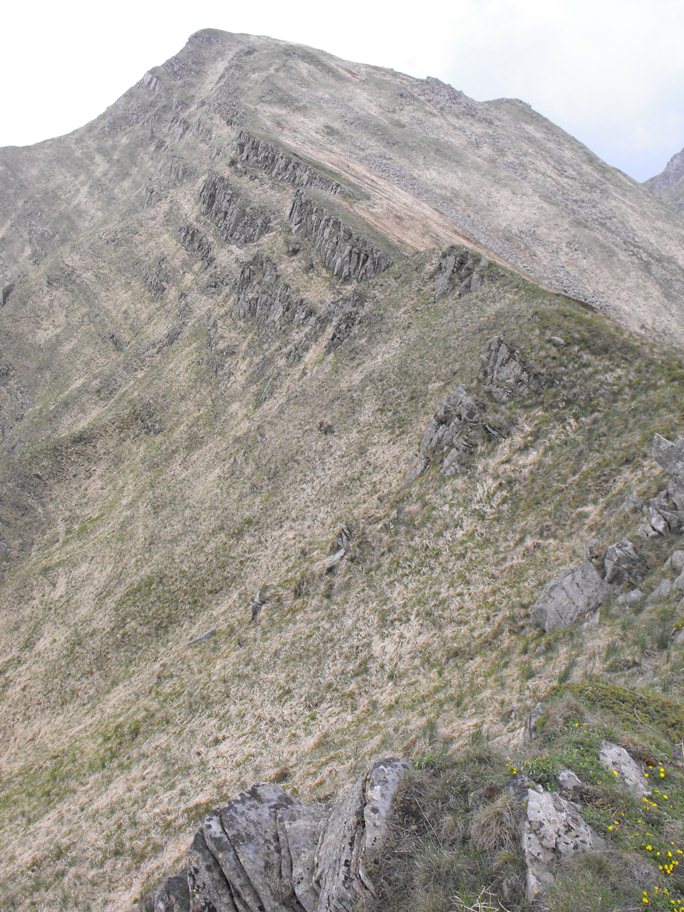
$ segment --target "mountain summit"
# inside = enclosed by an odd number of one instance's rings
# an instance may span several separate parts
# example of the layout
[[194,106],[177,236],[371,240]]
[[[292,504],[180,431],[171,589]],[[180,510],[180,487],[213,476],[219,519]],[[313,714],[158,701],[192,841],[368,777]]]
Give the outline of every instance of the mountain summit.
[[684,550],[684,224],[676,212],[518,100],[475,101],[435,79],[421,80],[271,39],[206,30],[84,128],[36,146],[0,149],[0,837],[0,910],[315,911],[345,907],[383,910],[550,909],[631,909],[677,885],[648,852],[678,852],[683,812]]

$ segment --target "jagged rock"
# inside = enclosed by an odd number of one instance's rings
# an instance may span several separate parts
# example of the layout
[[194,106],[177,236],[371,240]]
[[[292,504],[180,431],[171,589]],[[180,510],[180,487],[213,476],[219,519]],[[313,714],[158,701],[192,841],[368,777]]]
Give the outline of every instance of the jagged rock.
[[211,245],[204,234],[203,234],[195,227],[191,225],[184,225],[179,228],[178,235],[181,246],[187,251],[196,255],[205,262],[209,263],[213,261]]
[[490,394],[496,401],[503,402],[513,398],[527,395],[535,379],[518,352],[508,346],[500,335],[490,340],[486,349],[480,357],[480,375],[484,390]]
[[336,277],[343,281],[355,280],[360,281],[373,277],[388,268],[392,263],[391,258],[365,238],[355,233],[335,216],[298,190],[295,195],[288,218],[291,229],[296,234],[301,233],[311,238],[315,248],[321,256],[324,264]]
[[239,245],[255,242],[270,230],[270,218],[268,214],[256,207],[250,205],[241,199],[225,178],[217,174],[210,174],[205,180],[200,191],[199,198],[202,214],[210,218],[222,240]]
[[177,877],[167,880],[156,895],[155,912],[225,912],[328,912],[358,909],[375,896],[371,873],[386,840],[387,823],[399,783],[410,765],[404,760],[390,759],[378,762],[331,806],[305,806],[274,784],[259,784],[221,808],[210,812],[192,843],[186,879],[189,897],[186,905],[164,906],[168,895],[181,894]]
[[647,521],[638,528],[643,537],[652,537],[666,534],[671,531],[675,531],[680,525],[680,514],[673,506],[666,491],[662,491],[655,497],[650,499],[644,503],[642,509],[646,516]]
[[569,626],[575,621],[597,610],[610,594],[610,588],[600,576],[590,561],[584,561],[581,565],[567,570],[556,579],[546,585],[530,610],[532,621],[547,632],[563,627]]
[[318,431],[325,436],[331,435],[335,433],[335,427],[329,422],[321,420],[317,426]]
[[239,133],[236,144],[236,152],[239,159],[247,164],[258,167],[266,173],[281,181],[291,184],[299,188],[312,187],[334,194],[339,194],[343,189],[341,184],[327,177],[317,169],[306,163],[294,155],[275,145],[258,138],[244,130]]
[[683,572],[674,580],[673,587],[681,592],[684,592],[684,572]]
[[488,265],[488,260],[483,256],[477,254],[468,248],[462,247],[449,247],[442,255],[437,268],[437,275],[435,287],[435,297],[436,301],[458,289],[458,298],[480,287],[483,280],[482,274]]
[[605,579],[607,583],[617,585],[628,583],[635,584],[645,577],[648,571],[648,566],[644,558],[639,555],[633,543],[628,538],[624,538],[609,547],[606,552],[604,560]]
[[236,286],[236,315],[243,319],[255,319],[262,329],[278,330],[286,324],[300,326],[306,323],[314,316],[314,312],[303,298],[297,298],[288,284],[280,278],[276,265],[272,260],[259,254],[250,262],[243,266]]
[[528,902],[537,901],[555,881],[555,870],[558,864],[578,853],[599,850],[604,843],[582,817],[576,805],[554,793],[546,792],[539,785],[536,789],[528,788],[523,834],[523,850],[527,871],[526,893]]
[[350,296],[334,302],[331,306],[329,317],[334,320],[333,330],[325,348],[325,355],[330,354],[346,340],[359,320],[365,304],[365,296],[359,291],[355,289]]
[[416,463],[409,474],[409,482],[420,475],[435,457],[441,461],[440,471],[444,475],[452,475],[457,473],[474,449],[485,440],[502,437],[505,431],[486,419],[485,407],[478,402],[461,385],[447,395],[431,420],[422,438]]
[[180,874],[168,878],[158,892],[154,900],[153,908],[154,912],[190,912],[190,891],[189,893],[187,870]]
[[675,443],[656,433],[653,444],[653,458],[665,471],[670,477],[668,485],[668,493],[677,510],[680,524],[684,522],[684,436],[679,435]]
[[601,744],[599,759],[604,768],[613,774],[616,780],[624,785],[627,789],[638,797],[646,796],[650,792],[642,769],[625,749],[616,744],[604,740]]

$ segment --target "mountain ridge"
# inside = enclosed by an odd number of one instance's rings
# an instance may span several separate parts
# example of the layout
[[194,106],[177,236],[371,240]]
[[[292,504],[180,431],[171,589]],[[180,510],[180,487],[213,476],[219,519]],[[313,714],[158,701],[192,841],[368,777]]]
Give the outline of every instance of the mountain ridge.
[[[666,716],[682,689],[681,629],[679,475],[666,476],[684,424],[677,215],[519,103],[474,103],[449,87],[338,60],[313,49],[211,31],[194,36],[181,53],[146,76],[98,119],[74,134],[28,150],[1,150],[0,217],[0,262],[5,275],[0,312],[0,756],[0,835],[7,858],[0,884],[2,909],[135,909],[161,877],[182,867],[185,849],[210,807],[258,779],[286,784],[290,795],[323,804],[380,756],[406,756],[439,779],[439,756],[479,742],[517,751],[541,702],[561,684],[577,702],[557,713],[595,721],[591,675],[601,677],[612,715],[656,687]],[[580,283],[594,303],[547,290],[543,272],[557,284]],[[672,728],[652,742],[638,727],[640,756],[665,750]],[[543,756],[531,780],[551,786]],[[546,630],[550,602],[566,624]],[[276,902],[289,902],[284,876],[273,888]],[[479,756],[477,774],[495,762]]]

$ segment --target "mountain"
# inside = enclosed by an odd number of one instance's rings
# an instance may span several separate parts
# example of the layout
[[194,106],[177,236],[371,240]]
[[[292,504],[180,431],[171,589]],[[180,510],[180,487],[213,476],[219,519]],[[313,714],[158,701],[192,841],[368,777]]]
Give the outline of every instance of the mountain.
[[[371,884],[379,866],[384,908],[450,908],[455,891],[496,886],[498,902],[519,910],[549,883],[530,852],[486,840],[487,824],[510,834],[523,826],[524,807],[560,808],[555,776],[568,767],[583,780],[582,811],[611,859],[642,880],[620,880],[620,890],[654,890],[660,876],[641,849],[642,808],[623,795],[599,761],[605,740],[645,765],[664,762],[673,810],[650,815],[648,832],[677,843],[684,784],[676,753],[681,724],[684,482],[684,224],[667,206],[521,102],[506,100],[478,103],[434,79],[420,80],[274,40],[207,30],[196,34],[176,57],[150,72],[100,117],[77,132],[28,148],[0,149],[0,692],[0,838],[3,850],[0,909],[149,909],[155,887],[183,866],[193,833],[201,846],[224,818],[205,813],[221,803],[237,828],[228,841],[251,845],[249,874],[216,847],[201,856],[213,872],[192,901],[208,910],[218,889],[240,909],[329,908],[348,903],[345,860]],[[412,786],[393,784],[381,816],[404,804],[372,846],[360,832],[378,769],[408,769]],[[182,909],[189,888],[185,875],[162,888],[156,909]],[[272,877],[273,821],[285,807],[296,837],[276,829],[280,869]],[[409,845],[422,874],[402,886],[401,844]],[[574,906],[569,869],[558,877],[556,911]],[[317,879],[307,861],[317,839],[327,846]],[[428,871],[469,871],[461,886]],[[268,783],[227,805],[227,798],[257,780]],[[285,857],[304,872],[295,892]]]
[[647,180],[644,184],[653,194],[680,212],[684,210],[684,149],[671,158],[662,173]]

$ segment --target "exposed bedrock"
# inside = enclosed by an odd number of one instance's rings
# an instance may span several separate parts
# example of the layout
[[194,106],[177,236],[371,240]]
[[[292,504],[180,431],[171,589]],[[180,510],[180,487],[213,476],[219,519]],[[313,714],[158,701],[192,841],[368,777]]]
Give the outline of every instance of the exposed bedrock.
[[258,138],[243,129],[238,136],[236,144],[236,154],[242,162],[258,168],[276,179],[299,188],[312,187],[333,194],[339,194],[343,189],[342,185],[322,173],[296,156],[276,145]]
[[324,264],[335,276],[343,281],[355,280],[359,282],[372,277],[387,269],[392,263],[391,258],[366,238],[354,232],[336,217],[298,190],[293,201],[288,218],[291,229],[296,234],[302,234],[312,239],[315,248],[321,256]]
[[288,283],[280,278],[276,265],[272,260],[259,254],[251,261],[242,267],[236,290],[236,314],[243,319],[255,319],[261,328],[278,329],[287,324],[298,326],[305,324],[314,316],[314,312],[304,299],[295,294]]
[[269,214],[243,200],[236,191],[223,176],[214,173],[209,175],[205,180],[200,191],[199,198],[201,212],[213,222],[221,239],[239,246],[259,240],[271,227]]
[[304,805],[274,784],[259,784],[208,815],[190,847],[187,870],[165,881],[157,893],[152,908],[157,912],[330,912],[362,908],[376,894],[371,873],[385,843],[389,816],[397,789],[410,764],[405,760],[389,759],[378,761],[331,805]]

